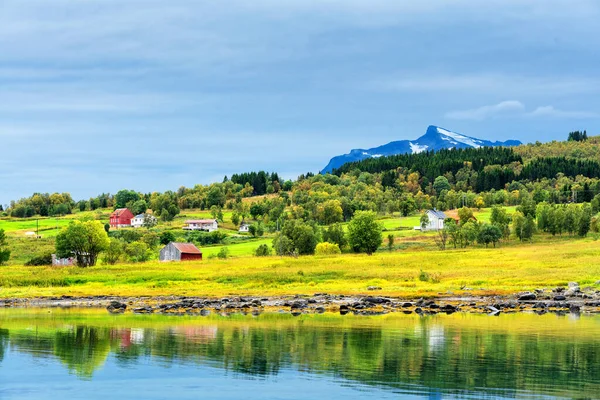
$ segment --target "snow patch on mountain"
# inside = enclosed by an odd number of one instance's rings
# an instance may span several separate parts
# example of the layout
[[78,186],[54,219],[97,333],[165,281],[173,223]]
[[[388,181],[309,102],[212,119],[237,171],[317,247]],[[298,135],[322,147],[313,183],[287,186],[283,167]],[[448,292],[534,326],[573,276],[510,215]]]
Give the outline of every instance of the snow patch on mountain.
[[[447,130],[436,126],[438,132],[442,135],[442,140],[452,140],[447,138],[448,137],[472,147],[477,148],[481,147],[482,141],[475,139],[456,133]],[[454,144],[458,144],[455,141]]]

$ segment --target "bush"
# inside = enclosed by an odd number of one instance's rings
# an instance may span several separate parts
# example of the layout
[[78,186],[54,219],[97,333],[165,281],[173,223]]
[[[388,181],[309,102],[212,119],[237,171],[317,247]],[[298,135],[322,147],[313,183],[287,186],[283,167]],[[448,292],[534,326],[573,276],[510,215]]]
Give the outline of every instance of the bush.
[[229,249],[226,247],[222,247],[217,255],[217,257],[221,259],[225,259],[229,257]]
[[46,253],[48,254],[38,255],[33,257],[24,264],[26,266],[43,266],[52,265],[52,256],[50,253]]
[[176,241],[176,237],[174,233],[170,231],[165,231],[160,234],[160,244],[165,245],[170,244],[168,243],[174,242]]
[[315,249],[315,254],[318,255],[330,255],[341,254],[341,251],[338,245],[326,242],[318,243]]
[[255,251],[255,255],[258,257],[266,256],[270,256],[271,254],[271,249],[268,245],[264,244],[261,244]]
[[205,245],[218,244],[222,243],[227,236],[225,233],[218,231],[214,231],[209,233],[207,232],[196,231],[190,232],[186,235],[187,242],[193,242],[197,244],[205,246]]
[[147,244],[138,240],[137,242],[133,242],[128,245],[127,246],[125,251],[128,256],[129,260],[130,261],[135,263],[140,262],[145,262],[149,260],[151,255]]
[[111,238],[108,248],[104,252],[102,260],[105,264],[113,265],[117,263],[121,258],[123,256],[125,243],[119,240],[120,239]]
[[363,252],[370,255],[378,249],[382,242],[382,229],[380,225],[376,220],[376,214],[371,211],[358,211],[348,225],[348,240],[351,247],[355,252]]

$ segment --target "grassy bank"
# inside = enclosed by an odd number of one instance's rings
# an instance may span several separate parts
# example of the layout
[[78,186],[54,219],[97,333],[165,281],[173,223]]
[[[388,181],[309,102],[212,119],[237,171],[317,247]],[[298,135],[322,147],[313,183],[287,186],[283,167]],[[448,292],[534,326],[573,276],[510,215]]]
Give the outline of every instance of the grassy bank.
[[212,259],[200,262],[163,264],[156,262],[141,264],[93,267],[88,269],[56,267],[34,267],[12,266],[2,268],[0,279],[0,298],[69,295],[119,295],[124,296],[167,295],[214,296],[241,295],[273,296],[322,292],[344,294],[366,294],[368,286],[381,286],[380,294],[408,297],[473,294],[506,294],[543,287],[552,287],[576,280],[583,286],[594,286],[600,278],[600,243],[591,239],[543,242],[538,244],[515,245],[498,249],[476,249],[437,251],[413,251],[378,253],[372,256],[360,255],[343,255],[330,257],[268,258],[242,257],[224,260]]

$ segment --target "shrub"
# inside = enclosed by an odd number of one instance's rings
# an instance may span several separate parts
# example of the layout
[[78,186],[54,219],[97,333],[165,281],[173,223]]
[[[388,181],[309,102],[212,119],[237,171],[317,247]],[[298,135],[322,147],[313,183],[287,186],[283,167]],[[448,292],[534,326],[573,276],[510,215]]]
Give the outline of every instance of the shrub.
[[315,254],[318,255],[330,255],[341,254],[341,251],[338,245],[326,242],[318,243],[315,249]]
[[52,265],[52,256],[50,253],[46,253],[48,254],[37,255],[33,257],[25,263],[25,266],[43,266]]
[[266,256],[270,256],[271,254],[271,249],[268,245],[264,244],[262,244],[255,250],[255,254],[257,257]]
[[217,255],[217,257],[221,259],[225,259],[229,257],[229,249],[226,247],[222,247]]
[[130,261],[135,263],[138,262],[144,262],[149,260],[151,255],[147,244],[141,241],[137,241],[131,243],[127,246],[125,251]]

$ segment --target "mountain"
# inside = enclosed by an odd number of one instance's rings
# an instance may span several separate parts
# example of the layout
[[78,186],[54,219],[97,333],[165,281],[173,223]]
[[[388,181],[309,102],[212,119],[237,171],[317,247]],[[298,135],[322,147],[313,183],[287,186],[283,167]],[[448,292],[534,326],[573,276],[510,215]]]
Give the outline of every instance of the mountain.
[[320,173],[326,173],[330,172],[346,163],[357,161],[372,157],[390,156],[398,154],[417,153],[425,151],[455,148],[476,148],[486,146],[490,147],[499,146],[517,146],[522,143],[517,140],[509,140],[504,142],[483,140],[470,137],[435,126],[429,126],[425,134],[419,138],[413,141],[405,140],[396,141],[377,147],[369,149],[352,149],[350,153],[332,158],[329,163]]

